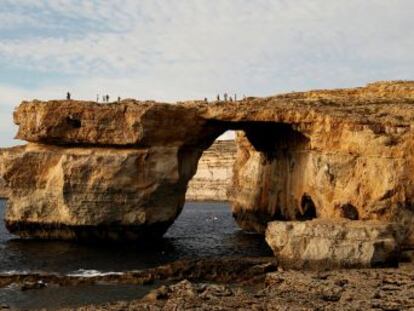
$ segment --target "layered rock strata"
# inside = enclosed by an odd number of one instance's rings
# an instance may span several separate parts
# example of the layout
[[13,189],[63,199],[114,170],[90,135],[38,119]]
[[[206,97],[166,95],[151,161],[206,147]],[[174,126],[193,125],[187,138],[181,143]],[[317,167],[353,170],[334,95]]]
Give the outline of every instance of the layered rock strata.
[[[131,149],[93,148],[73,148],[32,144],[22,147],[1,152],[1,165],[4,178],[10,191],[5,220],[7,229],[24,237],[67,239],[103,239],[118,240],[137,239],[143,236],[150,238],[162,235],[176,217],[184,201],[185,186],[178,181],[178,163],[171,160],[176,157],[176,149],[154,148],[149,150]],[[164,199],[174,208],[164,209]],[[150,209],[138,208],[150,204]]]
[[374,267],[392,265],[396,265],[399,260],[401,242],[404,237],[404,230],[401,225],[388,223],[381,223],[370,221],[314,220],[310,221],[275,221],[268,224],[266,232],[266,240],[280,262],[291,267],[300,268],[324,268]]
[[[220,134],[229,129],[238,131],[236,159],[230,197],[234,217],[243,228],[264,232],[268,222],[274,220],[303,220],[317,218],[363,220],[396,221],[409,229],[403,243],[414,246],[413,222],[414,140],[414,82],[397,82],[375,82],[363,88],[312,91],[286,94],[264,98],[248,98],[242,101],[209,103],[198,101],[170,104],[129,100],[111,104],[77,101],[23,102],[14,112],[14,120],[19,127],[17,138],[30,142],[26,147],[2,150],[0,157],[0,194],[9,198],[5,221],[12,232],[25,236],[65,238],[96,236],[106,238],[139,239],[151,231],[158,237],[180,213],[189,181],[196,171],[199,158]],[[125,228],[133,234],[119,234]]]
[[186,195],[186,200],[193,201],[228,201],[228,195],[231,185],[233,173],[233,167],[235,159],[236,149],[235,140],[218,140],[211,147],[204,152],[199,161],[196,173],[189,183]]

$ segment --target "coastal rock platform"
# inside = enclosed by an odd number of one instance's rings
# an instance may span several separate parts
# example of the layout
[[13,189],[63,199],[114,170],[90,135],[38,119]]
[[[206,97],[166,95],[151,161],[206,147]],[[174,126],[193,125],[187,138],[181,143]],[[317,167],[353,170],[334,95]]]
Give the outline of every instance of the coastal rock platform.
[[[231,310],[411,310],[414,306],[414,298],[412,289],[414,285],[413,273],[414,267],[412,263],[405,263],[398,268],[358,269],[340,269],[332,271],[325,271],[323,266],[320,270],[300,271],[280,268],[274,259],[220,258],[218,259],[181,261],[151,269],[112,275],[89,277],[50,275],[0,275],[0,287],[16,286],[39,292],[51,287],[71,287],[95,284],[133,284],[137,286],[144,284],[155,284],[155,288],[139,299],[76,307],[72,306],[61,310]],[[44,283],[44,287],[34,285]]]

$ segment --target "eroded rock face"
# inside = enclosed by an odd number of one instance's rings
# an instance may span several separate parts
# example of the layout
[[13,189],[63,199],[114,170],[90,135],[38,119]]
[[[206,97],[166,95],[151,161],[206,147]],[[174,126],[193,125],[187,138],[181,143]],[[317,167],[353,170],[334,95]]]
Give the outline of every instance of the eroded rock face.
[[196,173],[189,183],[187,192],[186,193],[186,200],[193,201],[228,201],[228,193],[231,187],[233,172],[233,168],[236,152],[236,145],[234,140],[222,140],[220,141],[216,141],[209,149],[205,151],[199,160]]
[[403,224],[411,229],[404,243],[412,245],[414,241],[413,228],[413,182],[409,176],[413,171],[413,110],[411,105],[414,91],[412,83],[377,83],[364,88],[349,90],[321,91],[293,94],[277,97],[287,106],[285,112],[279,114],[277,118],[284,118],[284,124],[267,122],[261,126],[250,123],[238,137],[238,145],[231,198],[233,211],[239,224],[246,229],[264,232],[268,221],[275,220],[303,220],[315,218],[394,221]]
[[5,218],[7,229],[24,237],[71,239],[101,239],[122,240],[159,237],[163,234],[180,212],[183,205],[188,175],[182,170],[183,166],[178,163],[177,148],[120,149],[106,148],[66,148],[33,144],[10,150],[4,150],[0,153],[3,178],[10,192],[5,195],[9,198]]
[[148,101],[144,102],[133,100],[124,100],[119,103],[105,104],[83,101],[73,101],[23,102],[14,113],[14,121],[19,127],[16,138],[31,142],[58,145],[73,145],[127,147],[174,146],[192,145],[205,147],[211,144],[218,134],[222,132],[220,126],[209,126],[208,121],[203,118],[200,113],[205,107],[201,104],[192,103],[177,105],[158,103]]
[[[358,220],[380,219],[390,221],[396,220],[409,226],[412,221],[413,213],[412,197],[413,193],[413,185],[408,176],[413,171],[413,162],[409,155],[412,149],[410,141],[412,133],[406,133],[403,138],[395,138],[399,135],[374,134],[371,130],[356,131],[347,129],[345,135],[332,129],[333,133],[325,132],[307,138],[293,131],[286,132],[287,142],[283,145],[283,139],[275,142],[276,147],[274,151],[259,151],[244,134],[239,135],[234,179],[232,191],[233,208],[238,216],[239,223],[245,228],[263,232],[269,220],[305,220],[317,217]],[[343,141],[344,145],[334,146],[325,145],[326,149],[321,146],[312,146],[314,139],[322,139],[323,135],[344,135]]]
[[269,223],[266,232],[266,240],[280,262],[292,267],[299,268],[305,267],[309,268],[356,267],[373,267],[395,265],[398,261],[401,242],[405,234],[403,225],[365,221],[311,220],[313,221],[275,221]]
[[[27,147],[0,151],[0,195],[9,198],[6,219],[9,229],[18,234],[46,237],[52,229],[75,225],[108,230],[108,225],[150,227],[160,224],[164,228],[175,219],[182,207],[188,182],[195,173],[199,157],[221,133],[229,129],[238,131],[236,160],[230,197],[234,217],[243,228],[264,232],[268,221],[276,220],[303,220],[315,218],[373,220],[400,223],[409,230],[403,243],[414,246],[413,216],[414,136],[414,82],[380,82],[361,88],[293,93],[264,98],[249,98],[236,102],[186,102],[175,105],[131,100],[110,104],[76,101],[23,102],[14,113],[15,122],[19,127],[17,138],[31,142]],[[74,237],[65,233],[61,237]],[[37,225],[42,231],[33,230]]]

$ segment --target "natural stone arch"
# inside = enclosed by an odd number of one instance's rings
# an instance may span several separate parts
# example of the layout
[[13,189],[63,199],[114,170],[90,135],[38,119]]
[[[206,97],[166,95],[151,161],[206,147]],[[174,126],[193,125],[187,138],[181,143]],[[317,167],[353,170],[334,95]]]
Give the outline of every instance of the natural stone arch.
[[[84,232],[105,232],[104,238],[139,239],[156,231],[158,236],[177,217],[184,203],[185,191],[188,181],[195,172],[200,154],[226,129],[245,130],[238,138],[238,153],[235,168],[235,187],[232,195],[233,211],[242,226],[262,233],[268,219],[295,219],[303,212],[302,199],[305,194],[311,198],[317,216],[321,218],[339,218],[336,206],[349,202],[354,206],[360,219],[397,220],[407,227],[407,243],[414,244],[414,231],[412,227],[414,192],[412,185],[414,133],[412,126],[414,118],[414,84],[410,82],[384,82],[371,84],[363,88],[315,91],[286,94],[265,98],[248,98],[242,101],[205,103],[201,101],[171,104],[128,100],[112,104],[76,101],[23,102],[14,112],[14,119],[19,128],[17,138],[29,141],[27,146],[1,150],[0,159],[1,193],[6,193],[10,203],[6,214],[6,222],[11,229],[23,236],[78,238],[76,234],[66,234],[82,227]],[[266,131],[259,135],[256,126],[273,127],[280,133],[301,133],[297,136],[304,141],[293,146],[306,146],[306,152],[293,157],[288,155],[292,146],[283,154],[268,150]],[[281,162],[288,171],[294,159],[293,171],[286,175],[294,180],[286,192],[286,179],[279,176],[284,171],[275,169]],[[254,167],[257,182],[246,182],[249,170]],[[281,189],[273,194],[269,189]],[[162,230],[151,230],[161,225]],[[283,161],[274,161],[275,156]]]
[[[296,160],[293,154],[308,143],[308,139],[288,124],[256,121],[250,122],[225,122],[212,120],[205,123],[199,137],[195,136],[186,143],[178,147],[123,149],[94,148],[82,149],[33,144],[20,148],[17,156],[6,152],[11,157],[10,165],[14,168],[20,164],[37,166],[39,170],[34,174],[39,176],[33,182],[41,184],[32,189],[30,196],[43,196],[40,202],[52,210],[42,210],[50,220],[44,223],[39,223],[12,219],[19,218],[19,211],[14,208],[9,209],[6,219],[6,224],[11,231],[26,237],[33,236],[45,238],[82,239],[138,239],[142,236],[152,237],[161,236],[180,213],[185,201],[185,193],[188,182],[196,172],[198,162],[203,151],[209,148],[216,138],[227,130],[238,130],[239,152],[242,152],[243,144],[249,144],[261,159],[263,166],[256,177],[263,181],[260,194],[254,194],[251,201],[240,206],[239,199],[243,194],[243,190],[239,187],[236,174],[233,187],[239,191],[237,196],[231,195],[232,210],[236,220],[243,228],[263,232],[257,225],[265,226],[267,221],[275,219],[295,219],[300,207],[285,200],[280,207],[273,197],[274,188],[278,191],[287,191],[289,171]],[[90,202],[85,202],[87,188],[92,188],[94,192],[92,195],[102,210],[111,210],[111,205],[122,204],[122,200],[138,200],[138,205],[151,207],[149,212],[138,213],[132,216],[132,225],[112,223],[90,226],[86,222],[97,222],[107,216],[98,212],[89,215],[79,223],[72,225],[63,223],[77,216]],[[63,179],[63,183],[53,185],[61,187],[57,196],[54,189],[40,186],[53,179]],[[121,223],[127,221],[132,207],[127,206],[118,212]],[[250,220],[250,227],[246,225],[245,212],[253,208],[259,208],[254,219]],[[162,163],[162,171],[174,178],[157,180],[158,167]],[[142,182],[156,183],[156,188],[148,193]],[[25,195],[14,199],[18,207],[29,200]],[[12,174],[7,182],[11,185],[16,185],[20,175]],[[127,185],[132,181],[123,181],[129,174],[136,179],[134,188]],[[284,172],[284,176],[276,176],[276,180],[271,181],[275,170]],[[241,168],[237,168],[241,161],[235,163],[236,171],[241,172]],[[3,163],[8,164],[8,159],[5,155]],[[142,198],[133,199],[135,193]],[[39,160],[44,162],[43,166],[38,165]],[[64,118],[65,130],[68,119]],[[134,222],[144,222],[137,226]],[[280,163],[284,170],[277,167]],[[60,220],[63,224],[56,225]],[[154,168],[154,162],[159,162]],[[155,224],[150,226],[147,222]]]

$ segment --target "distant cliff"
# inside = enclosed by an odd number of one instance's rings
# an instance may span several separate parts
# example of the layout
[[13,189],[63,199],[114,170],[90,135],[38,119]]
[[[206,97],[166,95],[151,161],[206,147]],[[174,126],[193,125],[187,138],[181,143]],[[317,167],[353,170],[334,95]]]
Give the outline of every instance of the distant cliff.
[[203,154],[199,162],[196,174],[189,183],[186,195],[186,199],[190,201],[228,201],[227,191],[231,183],[233,172],[233,167],[236,151],[235,140],[223,140],[221,141],[217,141],[207,150]]

